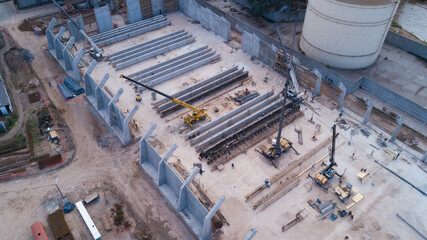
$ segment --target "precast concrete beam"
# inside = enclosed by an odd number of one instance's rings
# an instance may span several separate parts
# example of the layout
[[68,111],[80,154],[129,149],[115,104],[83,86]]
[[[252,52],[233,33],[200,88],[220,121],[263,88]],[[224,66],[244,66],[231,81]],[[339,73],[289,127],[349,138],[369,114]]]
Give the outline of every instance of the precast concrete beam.
[[244,240],[250,240],[257,234],[258,230],[256,228],[252,228],[249,233],[245,236]]
[[183,36],[189,36],[188,33],[184,32],[184,30],[182,30],[153,40],[151,40],[143,43],[123,50],[121,51],[116,52],[105,57],[106,58],[111,62],[115,61],[119,59],[123,59],[129,55],[140,52],[144,50],[149,49],[156,45],[166,43],[172,40],[177,39]]
[[[212,91],[216,89],[221,87],[224,84],[228,84],[229,82],[233,82],[238,78],[246,74],[240,74],[244,71],[241,69],[237,71],[227,75],[223,77],[210,82],[203,86],[195,90],[194,91],[183,95],[178,98],[179,100],[187,102],[191,101],[193,98],[202,94],[207,94]],[[172,107],[177,106],[177,104],[173,102],[169,102],[163,105],[162,105],[157,108],[157,111],[163,111]]]
[[171,70],[171,68],[176,68],[176,67],[189,62],[194,62],[201,57],[205,56],[207,54],[212,54],[211,49],[207,49],[200,52],[197,52],[178,60],[163,66],[156,68],[148,73],[135,77],[134,79],[138,81],[141,80],[151,77],[155,74],[161,74],[161,73],[165,74]]
[[63,50],[64,61],[65,65],[65,70],[67,71],[71,69],[72,69],[72,63],[70,57],[72,57],[72,55],[69,51],[69,49],[72,45],[76,39],[73,37],[72,36],[66,44]]
[[187,179],[182,185],[180,189],[179,197],[178,202],[178,206],[177,211],[179,212],[183,210],[183,209],[187,207],[186,205],[187,201],[186,191],[190,190],[186,187],[190,184],[198,173],[199,172],[199,168],[197,167],[195,167],[192,172]]
[[155,129],[157,125],[158,124],[152,123],[150,127],[145,134],[144,134],[139,143],[140,147],[140,151],[139,162],[141,164],[145,162],[146,160],[147,159],[143,156],[148,156],[147,149],[145,145],[147,143],[147,139],[151,136],[152,133]]
[[252,107],[262,101],[268,98],[273,95],[273,90],[270,90],[270,91],[253,99],[245,104],[239,107],[217,119],[186,134],[184,138],[188,139],[198,135],[203,132],[218,125],[219,124],[248,109]]
[[315,68],[313,71],[313,73],[317,76],[316,85],[313,95],[315,96],[320,95],[320,91],[322,82],[323,75],[322,74],[319,70]]
[[185,58],[192,55],[202,51],[206,51],[207,48],[208,50],[208,46],[207,45],[192,51],[185,54],[180,55],[176,57],[160,63],[151,67],[147,68],[129,75],[129,77],[134,78],[137,76],[141,76],[144,74],[148,73],[147,76],[149,76],[153,73],[152,72],[159,68],[163,66],[168,65],[177,61]]
[[204,239],[209,239],[211,232],[211,222],[212,218],[217,211],[218,211],[220,207],[226,199],[224,195],[222,195],[209,212],[205,217],[204,221],[201,235],[201,239],[206,240]]
[[185,38],[182,40],[175,43],[168,43],[165,45],[161,45],[155,49],[153,49],[149,51],[148,50],[140,53],[132,59],[127,60],[114,66],[117,70],[122,69],[133,65],[161,54],[168,52],[191,43],[195,41],[195,37],[191,37],[193,38]]
[[278,100],[264,108],[254,113],[239,121],[227,128],[220,132],[216,134],[212,137],[198,144],[194,149],[198,150],[204,147],[209,144],[212,144],[223,138],[224,138],[234,131],[238,130],[244,126],[248,125],[255,120],[269,112],[276,110],[281,105],[283,101],[282,100]]
[[114,103],[116,103],[123,92],[123,88],[120,88],[114,96],[110,101],[108,104],[108,113],[107,111],[108,116],[107,123],[110,125],[108,126],[113,126],[113,120],[112,122],[113,117],[114,117],[112,112]]
[[98,42],[95,42],[99,45],[107,45],[115,43],[132,37],[140,35],[144,33],[148,32],[170,25],[170,21],[168,20],[166,21],[160,22],[156,24],[151,25],[144,28],[142,28],[135,30],[130,31],[126,33],[120,34],[116,36],[109,38],[105,40],[102,40]]
[[340,109],[343,107],[344,102],[347,90],[347,88],[340,82],[339,81],[338,86],[342,92],[339,98],[339,100],[337,108]]
[[390,139],[390,142],[393,142],[396,138],[401,127],[403,123],[403,119],[400,115],[396,117],[396,122],[397,120],[398,124]]
[[367,99],[367,102],[366,102],[368,106],[368,107],[365,113],[364,117],[362,121],[362,125],[366,124],[368,122],[369,118],[370,115],[373,107],[373,102],[369,99]]
[[109,30],[101,33],[99,33],[91,37],[93,41],[94,41],[103,37],[106,37],[114,35],[120,30],[131,30],[136,28],[139,26],[146,26],[146,25],[157,21],[162,19],[166,19],[164,16],[160,15],[159,16],[153,17],[133,24],[129,24],[116,29]]
[[[189,87],[172,95],[170,95],[174,98],[178,98],[183,95],[193,91],[209,83],[218,79],[231,73],[236,71],[239,68],[236,66],[234,67],[229,69],[216,75],[205,80]],[[169,99],[165,98],[163,98],[151,104],[156,106],[165,102],[169,101]]]
[[84,74],[84,78],[85,92],[86,96],[90,96],[94,94],[95,94],[96,86],[95,89],[92,89],[92,86],[89,81],[91,81],[87,78],[90,78],[90,75],[95,67],[97,63],[97,61],[93,59],[88,68]]
[[[182,68],[174,72],[169,74],[162,77],[160,77],[155,80],[151,82],[150,81],[150,86],[155,86],[159,84],[169,80],[173,78],[183,74],[187,72],[207,64],[215,59],[218,59],[220,56],[220,54],[216,54],[218,55],[213,55],[215,56],[201,58],[200,61],[197,62],[188,66],[181,66]],[[140,89],[142,91],[146,89]],[[209,55],[211,54],[207,54],[205,55]]]
[[158,182],[158,186],[160,186],[166,182],[165,165],[167,161],[176,149],[177,147],[177,145],[175,144],[171,146],[171,147],[163,158],[160,160],[158,168],[158,175],[159,177]]
[[233,117],[212,128],[207,131],[202,133],[190,141],[191,146],[192,145],[197,144],[206,139],[212,136],[213,136],[222,130],[226,129],[232,126],[242,120],[261,110],[265,109],[269,111],[272,107],[272,105],[276,104],[281,102],[282,101],[277,101],[278,96],[280,95],[276,95],[256,105],[252,105],[250,108],[245,111],[241,112],[237,114]]

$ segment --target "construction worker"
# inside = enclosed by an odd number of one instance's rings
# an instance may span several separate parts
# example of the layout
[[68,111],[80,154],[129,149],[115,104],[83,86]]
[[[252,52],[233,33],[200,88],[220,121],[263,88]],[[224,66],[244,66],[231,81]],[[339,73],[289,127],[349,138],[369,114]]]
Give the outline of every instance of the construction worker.
[[234,167],[234,163],[231,164],[232,168],[233,170],[235,166]]

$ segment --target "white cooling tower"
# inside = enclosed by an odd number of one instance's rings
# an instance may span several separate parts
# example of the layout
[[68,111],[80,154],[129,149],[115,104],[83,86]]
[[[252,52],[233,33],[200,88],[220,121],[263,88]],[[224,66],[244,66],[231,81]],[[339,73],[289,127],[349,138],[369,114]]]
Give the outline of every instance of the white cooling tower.
[[367,67],[375,62],[383,45],[384,41],[399,4],[400,0],[309,0],[305,17],[300,44],[301,50],[308,56],[328,66],[345,69],[357,69]]

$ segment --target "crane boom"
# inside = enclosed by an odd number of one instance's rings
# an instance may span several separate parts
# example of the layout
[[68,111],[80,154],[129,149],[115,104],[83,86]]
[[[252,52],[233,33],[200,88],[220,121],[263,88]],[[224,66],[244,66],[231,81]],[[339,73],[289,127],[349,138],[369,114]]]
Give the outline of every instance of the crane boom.
[[198,113],[200,113],[203,111],[199,109],[178,99],[159,91],[148,86],[132,79],[121,74],[120,77],[120,78],[124,78],[134,83],[144,87],[165,97],[178,104],[182,106],[190,109]]

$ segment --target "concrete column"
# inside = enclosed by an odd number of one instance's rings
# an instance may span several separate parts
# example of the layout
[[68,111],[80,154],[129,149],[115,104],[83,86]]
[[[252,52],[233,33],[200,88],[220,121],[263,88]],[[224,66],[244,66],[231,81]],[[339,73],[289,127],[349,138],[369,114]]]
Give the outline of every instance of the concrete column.
[[99,33],[100,33],[114,29],[113,28],[113,27],[110,10],[108,6],[108,5],[105,6],[97,8],[94,9],[95,16],[98,28]]
[[396,120],[398,123],[398,125],[395,130],[391,137],[390,142],[393,142],[396,138],[401,127],[403,123],[403,119],[400,115],[398,116],[397,116]]
[[[83,35],[77,27],[69,20],[67,21],[67,25],[70,35],[71,36],[75,37],[75,40],[78,41],[82,39],[84,39],[84,37]],[[84,23],[82,15],[77,15],[79,16],[75,17],[72,18],[76,24],[80,27],[80,29],[86,32]]]
[[78,64],[82,58],[84,54],[84,49],[82,48],[74,59],[72,65],[72,73],[73,71],[74,80],[78,83],[80,83],[82,81],[81,76],[79,70]]
[[421,159],[422,162],[425,162],[427,159],[427,151],[426,151]]
[[125,143],[126,144],[130,142],[131,140],[131,136],[129,128],[129,125],[130,121],[135,114],[139,108],[139,105],[135,105],[133,109],[131,111],[126,117],[123,122],[123,130],[122,128],[123,136],[123,140]]
[[344,100],[346,95],[347,90],[345,86],[340,82],[339,81],[338,86],[342,92],[340,96],[339,101],[337,108],[340,109],[343,107]]
[[142,15],[141,8],[139,0],[126,0],[128,23],[131,24],[142,20],[143,19]]
[[192,172],[187,179],[183,184],[180,189],[177,212],[178,211],[179,212],[186,208],[187,206],[187,192],[185,191],[189,190],[187,187],[193,180],[199,171],[199,167],[195,167]]
[[96,98],[96,107],[98,111],[106,107],[107,105],[108,104],[104,102],[104,100],[101,95],[102,88],[108,79],[109,78],[109,74],[107,73],[102,80],[98,85],[95,90]]
[[369,99],[367,99],[367,103],[368,107],[366,111],[363,119],[362,124],[363,125],[367,123],[373,107],[373,102]]
[[65,32],[65,28],[63,27],[61,27],[60,31],[58,33],[55,37],[55,47],[56,59],[59,60],[63,58],[63,46],[60,40],[60,39],[64,33]]
[[85,92],[86,96],[90,96],[94,94],[96,89],[92,89],[92,86],[90,82],[90,75],[93,70],[95,67],[97,63],[97,61],[93,59],[89,66],[87,70],[84,74],[84,76]]
[[69,51],[70,47],[72,47],[72,45],[75,41],[75,38],[73,37],[71,37],[65,46],[63,50],[63,53],[65,65],[65,70],[67,71],[71,69],[72,69],[72,65],[71,65],[73,60],[72,55]]
[[52,18],[52,19],[48,26],[46,30],[46,34],[48,45],[48,50],[52,50],[55,49],[55,37],[52,32],[52,29],[56,23],[56,18]]
[[175,144],[171,146],[171,147],[166,154],[161,160],[159,163],[158,170],[158,174],[159,178],[158,181],[158,185],[159,187],[166,182],[165,165],[167,161],[176,149],[177,147],[177,145]]
[[313,71],[313,72],[317,77],[316,85],[315,89],[313,93],[314,96],[320,95],[321,85],[323,76],[321,72],[317,69],[315,68]]
[[250,240],[257,234],[258,230],[256,228],[252,228],[249,233],[248,233],[244,239],[245,240]]
[[152,133],[155,129],[157,125],[156,123],[152,123],[152,124],[143,137],[141,138],[140,143],[140,164],[141,164],[146,161],[147,152],[146,151],[145,145],[147,140],[151,135]]
[[108,113],[107,111],[108,117],[108,122],[109,126],[112,126],[113,124],[112,120],[111,122],[112,117],[113,117],[111,112],[113,109],[112,107],[114,103],[116,103],[123,92],[123,88],[120,88],[114,96],[110,101],[108,104]]
[[204,220],[203,227],[201,235],[201,239],[207,239],[210,237],[211,233],[211,220],[214,215],[219,209],[222,204],[225,200],[226,199],[224,195],[222,195],[212,208],[208,214],[206,216]]

